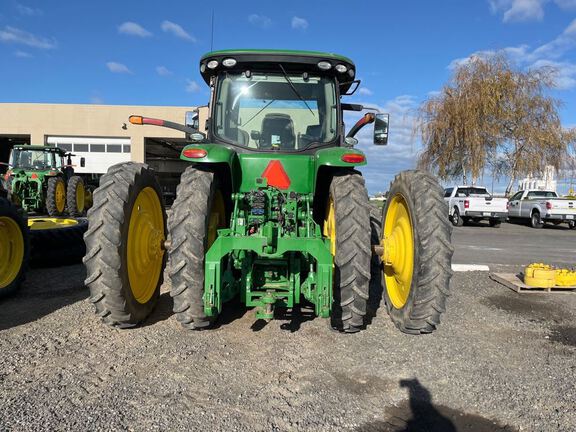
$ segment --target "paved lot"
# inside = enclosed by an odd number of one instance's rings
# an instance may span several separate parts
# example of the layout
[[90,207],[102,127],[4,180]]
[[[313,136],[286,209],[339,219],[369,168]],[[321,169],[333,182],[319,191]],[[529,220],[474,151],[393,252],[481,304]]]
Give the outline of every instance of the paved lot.
[[544,262],[557,265],[567,265],[571,267],[576,265],[576,230],[570,230],[564,224],[559,226],[547,225],[541,229],[534,229],[524,225],[503,223],[500,228],[492,228],[487,224],[481,223],[468,226],[454,228],[452,239],[456,249],[453,259],[453,263],[468,264],[485,264],[493,268],[500,266],[520,267],[533,262]]
[[[171,314],[171,300],[165,285],[158,309],[142,327],[122,332],[100,325],[86,300],[89,294],[83,285],[84,271],[80,265],[32,270],[20,295],[0,303],[0,430],[233,430],[468,431],[571,431],[576,423],[576,294],[520,296],[488,279],[486,272],[455,273],[447,314],[440,329],[432,335],[416,337],[398,333],[379,304],[378,283],[373,286],[372,308],[376,314],[367,330],[353,336],[330,332],[324,320],[312,319],[308,311],[283,316],[265,326],[256,325],[252,311],[228,309],[214,330],[193,333],[182,330]],[[497,239],[498,254],[509,263],[525,262],[511,254],[512,239],[528,241],[530,235],[550,233],[558,244],[575,237],[574,232],[550,230],[536,231],[523,227],[483,228],[464,227],[455,231],[456,259],[474,262],[500,262],[484,251],[464,247],[473,238],[477,245],[490,245],[487,235]]]

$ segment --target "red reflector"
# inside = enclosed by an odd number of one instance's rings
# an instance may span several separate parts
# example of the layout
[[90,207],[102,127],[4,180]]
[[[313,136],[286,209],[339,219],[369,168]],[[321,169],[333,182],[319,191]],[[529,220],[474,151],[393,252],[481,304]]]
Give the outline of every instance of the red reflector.
[[464,208],[467,208],[465,209],[469,208],[469,204],[470,204],[468,200],[465,200],[464,203]]
[[195,159],[198,158],[203,158],[207,155],[207,151],[203,149],[195,148],[189,148],[191,149],[187,149],[183,150],[183,156],[187,158],[191,158]]
[[551,202],[546,202],[546,208],[550,210],[551,208],[552,210],[553,206]]
[[268,164],[261,177],[267,179],[268,185],[276,187],[280,189],[288,189],[291,183],[290,179],[284,169],[283,166],[279,160],[273,160]]
[[362,154],[351,153],[349,154],[344,154],[341,158],[342,161],[349,163],[359,163],[364,162],[365,158]]
[[39,176],[35,173],[34,173],[32,174],[31,175],[31,179],[37,179],[38,177]]

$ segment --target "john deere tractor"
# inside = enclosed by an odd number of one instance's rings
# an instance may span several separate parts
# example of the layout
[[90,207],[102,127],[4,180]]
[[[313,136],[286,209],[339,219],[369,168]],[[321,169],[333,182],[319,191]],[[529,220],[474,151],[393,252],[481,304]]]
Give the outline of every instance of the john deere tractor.
[[66,211],[72,216],[82,216],[87,206],[87,192],[82,177],[75,175],[71,162],[72,155],[59,148],[40,146],[26,146],[15,146],[12,152],[12,165],[6,176],[8,183],[11,200],[17,202],[26,212],[46,212],[51,216],[62,216]]
[[317,317],[330,318],[333,328],[352,333],[365,327],[373,253],[379,260],[385,304],[395,325],[406,333],[429,333],[437,327],[448,295],[452,249],[442,190],[434,178],[421,171],[400,172],[391,185],[382,217],[382,230],[373,245],[371,241],[371,208],[364,180],[357,168],[366,164],[366,154],[355,148],[357,131],[376,120],[375,143],[386,144],[388,133],[387,116],[368,112],[345,134],[344,111],[364,111],[362,106],[341,102],[341,97],[352,93],[358,86],[355,64],[348,58],[333,54],[312,52],[253,50],[232,50],[207,53],[200,61],[200,72],[211,92],[206,132],[165,120],[131,116],[131,124],[163,126],[185,132],[188,139],[179,157],[190,164],[183,173],[168,220],[155,172],[145,164],[125,163],[112,167],[104,177],[94,195],[94,206],[89,212],[89,228],[85,236],[87,279],[97,314],[109,325],[128,328],[142,322],[155,307],[167,262],[176,319],[187,329],[209,329],[229,301],[237,297],[244,305],[255,308],[256,319],[273,320],[276,308],[293,308],[305,302],[312,305]]

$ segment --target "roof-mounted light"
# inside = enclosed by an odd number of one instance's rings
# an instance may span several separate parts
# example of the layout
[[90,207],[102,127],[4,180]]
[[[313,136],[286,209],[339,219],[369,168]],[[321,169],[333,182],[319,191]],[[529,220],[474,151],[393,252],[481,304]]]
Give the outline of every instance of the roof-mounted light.
[[223,66],[228,67],[232,67],[236,65],[237,63],[236,59],[232,58],[227,58],[222,61]]
[[319,69],[324,70],[322,71],[326,71],[330,69],[331,69],[332,66],[331,63],[330,63],[326,61],[320,61],[317,65]]
[[348,73],[351,78],[354,78],[355,74],[355,73],[354,69],[350,69],[349,68]]
[[336,71],[340,73],[344,73],[347,72],[348,68],[344,65],[343,64],[339,64],[335,66]]
[[204,63],[203,62],[200,66],[200,72],[203,73],[205,72],[206,68],[206,64]]
[[207,67],[210,69],[214,69],[218,67],[219,63],[217,60],[212,60],[207,63]]

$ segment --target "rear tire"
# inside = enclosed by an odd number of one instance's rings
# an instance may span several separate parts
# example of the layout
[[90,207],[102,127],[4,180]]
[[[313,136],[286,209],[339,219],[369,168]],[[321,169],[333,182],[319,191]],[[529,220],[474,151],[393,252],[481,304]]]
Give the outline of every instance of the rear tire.
[[64,225],[58,226],[57,224],[42,226],[38,230],[38,224],[42,224],[42,218],[32,218],[30,228],[30,241],[31,247],[30,262],[33,267],[38,266],[50,266],[67,265],[81,262],[82,259],[86,253],[86,248],[83,237],[88,227],[88,221],[84,219],[79,220],[65,219],[59,219],[56,221],[67,222],[75,222],[70,225]]
[[48,213],[51,217],[55,217],[63,215],[65,211],[66,207],[66,189],[64,180],[60,177],[52,177],[48,179],[47,193],[46,200],[46,209]]
[[26,213],[17,208],[4,198],[0,198],[0,298],[6,297],[17,291],[20,287],[25,277],[25,273],[28,265],[29,253],[29,234],[26,217]]
[[[217,178],[213,172],[201,170],[194,167],[188,167],[182,175],[168,223],[171,242],[169,274],[171,281],[171,293],[174,303],[173,310],[177,319],[184,328],[192,330],[199,330],[208,328],[216,320],[216,316],[208,317],[204,310],[205,255],[209,247],[209,234],[210,218],[215,201],[223,197],[216,198],[219,191]],[[218,220],[218,225],[222,228],[227,221]]]
[[[383,226],[382,235],[387,237],[396,247],[389,258],[392,264],[384,264],[383,269],[384,291],[388,312],[395,325],[403,332],[411,334],[429,333],[435,330],[440,322],[440,317],[446,308],[446,300],[449,294],[449,285],[452,274],[451,261],[453,250],[451,243],[451,228],[446,217],[448,209],[443,197],[443,190],[435,178],[429,174],[421,171],[403,171],[397,176],[391,185],[386,206],[383,211]],[[410,228],[407,228],[406,220],[409,220],[412,234],[412,254],[410,254],[410,245],[403,247],[409,239]],[[405,277],[406,266],[413,262],[411,277]]]
[[349,171],[336,174],[332,180],[329,191],[329,196],[333,203],[334,207],[335,239],[334,276],[334,300],[332,312],[332,324],[334,328],[349,333],[357,332],[364,327],[369,290],[371,258],[372,254],[371,249],[370,206],[364,180],[359,172]]
[[84,237],[87,251],[84,261],[87,273],[86,285],[90,288],[90,301],[95,307],[96,312],[106,324],[121,328],[133,327],[144,320],[151,312],[156,305],[163,280],[163,274],[166,263],[166,255],[163,249],[164,238],[166,231],[166,215],[160,187],[155,177],[154,171],[145,164],[128,162],[112,166],[101,179],[100,186],[94,193],[94,205],[88,213],[89,228]]
[[540,213],[537,211],[533,211],[530,220],[530,226],[533,228],[537,229],[541,229],[544,225],[544,224],[541,219]]
[[84,182],[81,176],[74,176],[69,179],[66,200],[66,205],[69,215],[75,217],[79,217],[83,215],[86,207],[85,204],[86,192]]
[[453,213],[452,216],[452,225],[454,226],[461,227],[464,225],[464,221],[461,217],[458,208],[455,208]]

